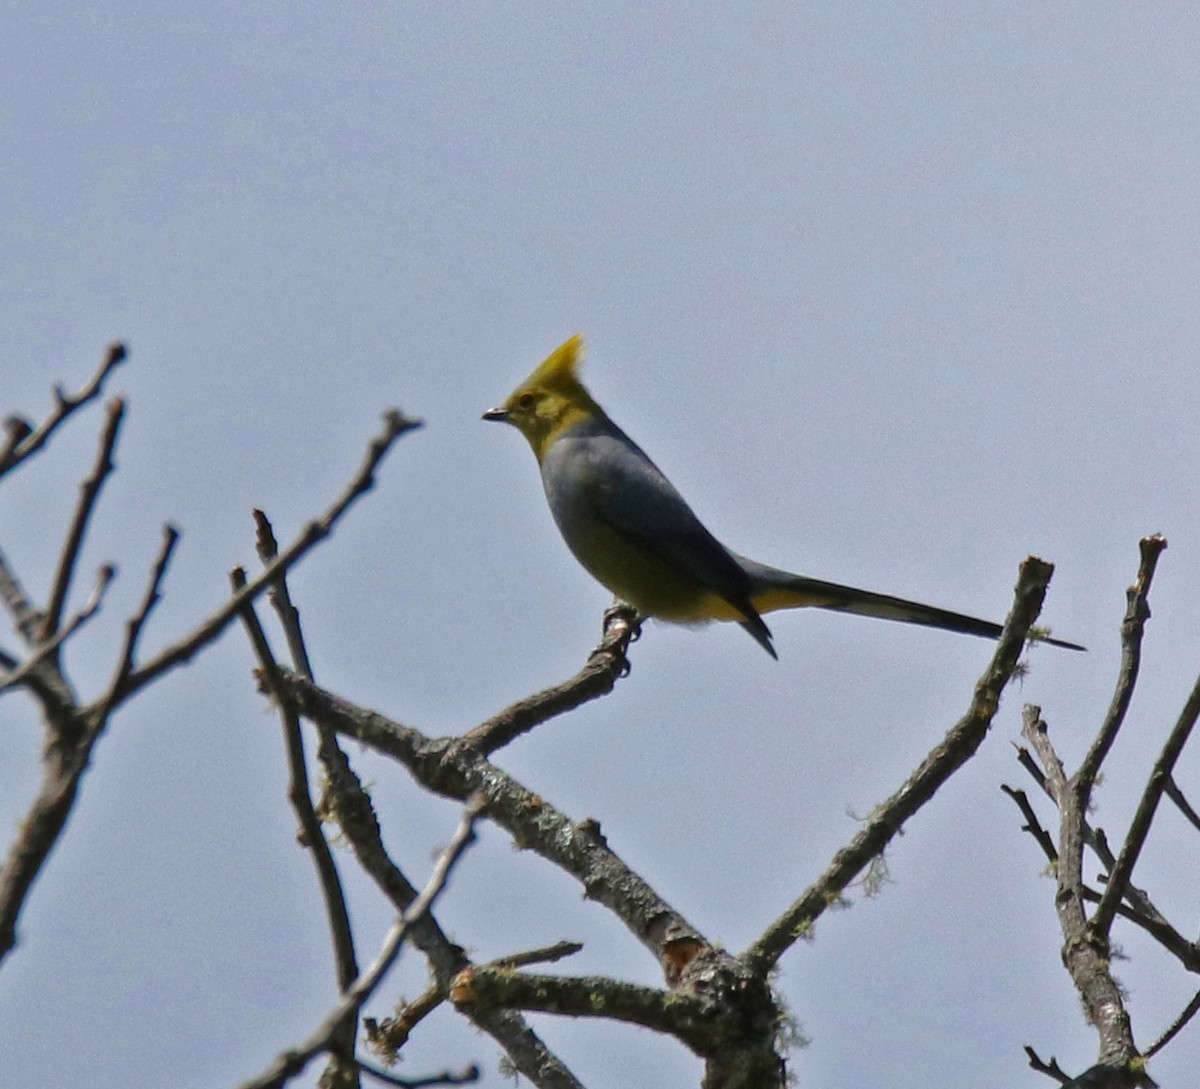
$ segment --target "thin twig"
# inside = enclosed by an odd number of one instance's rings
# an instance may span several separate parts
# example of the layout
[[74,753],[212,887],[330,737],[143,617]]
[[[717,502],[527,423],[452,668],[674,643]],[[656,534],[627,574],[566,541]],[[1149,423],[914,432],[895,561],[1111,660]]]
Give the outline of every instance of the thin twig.
[[[419,894],[388,855],[369,795],[344,756],[340,761],[331,759],[326,763],[332,812],[361,866],[398,911],[405,911]],[[514,1068],[540,1089],[583,1089],[581,1083],[528,1025],[519,1013],[510,1011],[476,1011],[468,1014],[470,1020],[503,1048]],[[445,935],[431,912],[414,926],[409,940],[428,957],[434,973],[440,1004],[451,980],[471,964],[463,949]],[[406,1041],[408,1028],[403,1027],[401,1017],[378,1022],[376,1031],[368,1030],[372,1044],[383,1053],[394,1052]],[[323,722],[316,722],[319,731],[327,728]],[[339,755],[342,750],[332,747],[330,751]]]
[[1057,852],[1055,908],[1063,938],[1062,960],[1080,996],[1089,1022],[1095,1026],[1100,1040],[1100,1055],[1096,1070],[1129,1070],[1138,1059],[1128,1011],[1121,990],[1111,971],[1111,956],[1107,933],[1096,930],[1086,919],[1083,867],[1085,809],[1074,779],[1069,779],[1049,737],[1048,728],[1037,706],[1026,706],[1023,715],[1022,734],[1034,749],[1046,774],[1047,787],[1058,807],[1060,816]]
[[584,947],[583,943],[570,941],[562,941],[549,946],[499,957],[487,963],[489,967],[512,970],[537,964],[552,963],[581,952]]
[[75,411],[99,395],[108,376],[126,357],[127,353],[124,345],[115,343],[109,346],[105,359],[86,385],[72,395],[66,394],[61,385],[54,387],[56,403],[55,408],[41,425],[30,430],[27,425],[10,433],[22,435],[17,441],[8,443],[0,453],[0,476],[4,475],[42,448],[57,428]]
[[1144,1057],[1148,1060],[1164,1048],[1187,1024],[1200,1010],[1200,992],[1197,993],[1164,1034],[1146,1050]]
[[[301,842],[309,849],[318,877],[334,952],[335,969],[339,990],[344,993],[353,984],[359,973],[351,927],[342,884],[320,820],[312,805],[300,720],[294,704],[279,681],[279,669],[251,602],[241,609],[241,617],[251,643],[280,709],[289,773],[288,795],[301,829]],[[334,1044],[341,1054],[353,1054],[357,1031],[357,1017],[348,1017],[339,1027]],[[246,585],[245,571],[240,567],[230,573],[235,594]]]
[[450,989],[450,1000],[459,1008],[504,1008],[579,1017],[602,1017],[644,1027],[674,1036],[699,1055],[708,1055],[721,1047],[724,1033],[738,1034],[746,1031],[737,1018],[724,1015],[712,995],[654,988],[598,976],[555,976],[479,966],[461,973]]
[[48,658],[53,655],[65,642],[97,613],[102,604],[107,589],[115,576],[115,569],[110,565],[105,565],[98,569],[96,583],[90,596],[81,609],[71,616],[66,624],[61,626],[54,636],[36,647],[31,655],[5,676],[0,676],[0,692],[22,683]]
[[1013,606],[987,670],[976,686],[974,697],[966,715],[956,723],[897,792],[879,806],[848,845],[839,850],[825,871],[781,916],[771,923],[744,956],[763,973],[775,965],[782,954],[810,930],[813,924],[902,829],[905,822],[923,807],[937,791],[980,747],[998,707],[1001,694],[1016,670],[1029,627],[1037,617],[1053,570],[1052,566],[1031,556],[1022,564]]
[[63,706],[47,706],[47,740],[43,750],[41,786],[23,819],[0,872],[0,961],[12,950],[16,942],[16,926],[33,884],[61,835],[74,803],[82,775],[88,764],[90,753],[104,726],[103,721],[83,717],[69,701]]
[[[1128,902],[1128,910],[1119,907],[1117,913],[1135,922],[1155,938],[1164,949],[1173,955],[1190,971],[1200,970],[1200,949],[1170,924],[1145,891],[1129,882],[1124,893],[1124,900]],[[1084,818],[1082,825],[1084,842],[1110,874],[1116,862],[1102,829],[1094,828]],[[1026,747],[1018,747],[1018,760],[1046,795],[1054,802],[1054,797],[1044,773]],[[1085,898],[1090,902],[1099,902],[1100,894],[1085,889]],[[1053,848],[1050,860],[1057,866],[1057,848]]]
[[163,526],[162,542],[150,575],[142,602],[138,610],[126,623],[126,633],[117,667],[107,692],[98,705],[101,717],[106,719],[118,702],[118,695],[134,668],[134,661],[141,634],[153,610],[161,599],[161,587],[181,533],[173,526],[169,524]]
[[[302,631],[299,611],[293,602],[284,571],[271,585],[268,596],[284,630],[294,669],[311,680],[315,678]],[[255,508],[252,513],[256,529],[256,551],[263,565],[270,565],[277,557],[280,550],[271,523],[263,510]]]
[[1060,1067],[1055,1057],[1051,1056],[1049,1063],[1044,1062],[1030,1046],[1026,1045],[1024,1049],[1030,1066],[1033,1070],[1053,1078],[1063,1085],[1072,1080]]
[[576,676],[561,684],[553,686],[517,702],[465,734],[463,740],[487,756],[548,719],[567,713],[586,702],[607,694],[628,671],[627,653],[630,642],[637,637],[640,625],[637,611],[626,605],[616,605],[605,612],[602,642],[591,652],[584,666]]
[[444,1004],[448,997],[448,986],[439,981],[430,986],[415,999],[398,1006],[396,1014],[382,1020],[364,1019],[368,1040],[376,1051],[387,1056],[394,1056],[407,1042],[413,1031],[421,1022]]
[[1058,858],[1057,851],[1053,839],[1040,822],[1025,791],[1002,784],[1000,789],[1011,798],[1022,812],[1026,822],[1022,830],[1029,832],[1042,849],[1050,865],[1056,865]]
[[441,853],[425,889],[391,928],[375,960],[365,969],[306,1041],[279,1056],[267,1071],[257,1078],[244,1083],[239,1089],[277,1089],[304,1070],[313,1057],[329,1049],[343,1021],[354,1015],[369,998],[392,965],[411,929],[427,913],[446,886],[450,873],[474,837],[474,825],[483,811],[483,798],[473,797],[467,804],[461,821],[450,843]]
[[1200,816],[1185,797],[1172,776],[1168,780],[1164,786],[1164,792],[1174,803],[1180,812],[1196,830],[1200,830]]
[[[372,1037],[381,1047],[393,1053],[405,1043],[416,1026],[445,1002],[448,996],[446,986],[439,982],[430,987],[415,999],[404,1004],[395,1016],[380,1022],[372,1022],[368,1027]],[[552,963],[582,951],[583,943],[564,941],[550,946],[495,958],[480,967],[487,969],[512,970],[537,964]],[[473,971],[475,966],[465,963],[456,976]]]
[[187,662],[200,650],[218,637],[238,614],[241,606],[255,598],[298,561],[315,545],[330,535],[337,523],[353,503],[373,486],[375,469],[399,436],[420,426],[420,421],[410,420],[394,409],[384,416],[385,430],[370,443],[365,460],[342,494],[320,518],[309,523],[298,536],[274,561],[188,634],[139,667],[120,671],[104,702],[110,711],[162,674]]
[[652,952],[669,975],[683,969],[678,957],[682,949],[711,950],[713,946],[610,848],[594,822],[574,823],[553,805],[523,785],[460,738],[431,739],[416,730],[346,701],[292,673],[284,678],[305,717],[318,724],[324,724],[400,762],[424,788],[443,796],[462,800],[477,790],[486,793],[489,819],[507,830],[518,844],[543,856],[582,883],[587,897],[607,906],[641,943]]
[[1150,830],[1160,800],[1171,777],[1175,764],[1188,740],[1200,714],[1200,679],[1198,679],[1152,770],[1119,855],[1110,875],[1103,897],[1091,921],[1091,928],[1096,934],[1108,936],[1116,910],[1116,906],[1124,895],[1132,877],[1133,870]]
[[106,421],[92,471],[81,484],[79,497],[57,566],[49,600],[40,626],[39,640],[48,640],[55,634],[62,616],[78,558],[89,523],[105,481],[114,469],[113,455],[124,414],[125,402],[120,398],[116,398],[108,404]]
[[[318,726],[318,756],[325,770],[327,788],[335,793],[334,813],[365,802],[369,808],[370,800],[339,746],[334,732]],[[287,571],[282,571],[269,587],[268,598],[284,631],[293,667],[311,680],[313,671],[301,625],[299,612],[292,599],[287,581]],[[291,759],[298,761],[294,769],[303,776],[303,789],[298,802],[309,809],[313,809],[308,781],[298,714],[294,702],[287,698],[279,682],[280,676],[277,665],[272,661],[269,675],[281,705],[287,709]],[[256,528],[256,550],[263,565],[270,565],[278,557],[278,545],[270,522],[263,510],[255,509],[252,513]],[[357,967],[340,957],[339,979],[347,986],[357,973]],[[324,843],[324,830],[314,811],[315,832]],[[322,811],[329,808],[323,799],[321,805]]]
[[455,1086],[474,1083],[482,1076],[478,1066],[473,1064],[456,1073],[449,1071],[417,1078],[403,1078],[392,1074],[357,1056],[352,1056],[351,1061],[363,1072],[385,1084],[399,1087],[399,1089],[432,1089],[443,1086]]
[[1168,543],[1162,535],[1151,535],[1139,541],[1140,557],[1139,570],[1134,583],[1127,591],[1127,611],[1121,627],[1122,658],[1115,690],[1107,715],[1074,779],[1075,787],[1085,801],[1082,808],[1086,810],[1093,783],[1120,729],[1131,701],[1139,670],[1145,625],[1150,616],[1148,596],[1158,560]]
[[42,623],[43,615],[33,604],[4,555],[0,551],[0,597],[11,616],[15,627],[29,646],[36,646],[38,642],[38,633]]

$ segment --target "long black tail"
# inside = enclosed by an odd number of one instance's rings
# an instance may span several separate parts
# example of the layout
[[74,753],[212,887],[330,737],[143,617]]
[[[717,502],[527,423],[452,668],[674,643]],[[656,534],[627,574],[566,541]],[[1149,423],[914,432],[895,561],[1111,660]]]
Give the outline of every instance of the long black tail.
[[[931,627],[993,639],[999,638],[1003,625],[940,608],[892,596],[797,575],[734,554],[735,558],[751,576],[753,587],[750,598],[759,614],[782,608],[815,607]],[[1067,649],[1082,651],[1087,648],[1071,642],[1047,637],[1039,641]]]

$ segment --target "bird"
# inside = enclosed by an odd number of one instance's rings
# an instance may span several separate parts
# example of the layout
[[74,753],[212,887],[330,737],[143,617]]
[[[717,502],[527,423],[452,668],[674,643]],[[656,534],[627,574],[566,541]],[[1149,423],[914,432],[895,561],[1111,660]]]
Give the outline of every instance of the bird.
[[[502,404],[483,413],[483,420],[509,423],[524,435],[536,456],[549,509],[571,553],[597,581],[644,616],[689,626],[717,620],[738,622],[773,659],[778,657],[763,614],[782,608],[814,607],[925,626],[994,639],[1001,635],[1002,625],[902,598],[795,574],[745,557],[723,546],[703,524],[679,492],[637,444],[617,426],[579,380],[584,338],[577,333],[552,352]],[[1042,641],[1067,649],[1084,650],[1078,644],[1045,637]]]

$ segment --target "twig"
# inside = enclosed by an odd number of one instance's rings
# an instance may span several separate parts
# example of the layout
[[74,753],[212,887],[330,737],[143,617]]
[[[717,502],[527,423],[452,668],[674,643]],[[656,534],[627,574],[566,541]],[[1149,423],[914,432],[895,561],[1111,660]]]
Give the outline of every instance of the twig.
[[1140,665],[1142,641],[1146,622],[1150,616],[1148,596],[1158,560],[1168,543],[1162,535],[1151,535],[1139,541],[1140,557],[1139,570],[1134,583],[1127,591],[1127,611],[1121,627],[1122,658],[1115,690],[1106,718],[1075,777],[1075,787],[1083,798],[1088,798],[1097,774],[1122,725],[1132,697]]
[[460,738],[430,739],[416,730],[352,704],[293,674],[285,674],[284,680],[305,717],[329,727],[399,761],[428,791],[461,800],[478,790],[486,793],[488,818],[507,830],[519,846],[535,851],[581,882],[587,897],[607,906],[641,943],[653,953],[668,974],[681,972],[680,952],[689,948],[694,954],[713,946],[608,847],[595,822],[574,824],[546,800],[526,788]]
[[1116,906],[1125,894],[1138,858],[1150,830],[1159,801],[1171,777],[1173,769],[1200,715],[1200,679],[1198,679],[1153,768],[1115,865],[1112,870],[1103,896],[1090,924],[1093,932],[1107,938],[1116,912]]
[[966,715],[950,729],[942,743],[932,750],[898,791],[878,807],[849,844],[838,851],[825,871],[780,917],[771,923],[744,955],[764,975],[790,946],[811,930],[813,923],[900,831],[905,823],[931,799],[937,790],[979,749],[998,707],[1001,693],[1016,670],[1029,627],[1037,617],[1053,570],[1052,566],[1031,556],[1022,564],[1013,606],[987,670],[976,686],[974,697]]
[[91,750],[103,727],[103,722],[81,717],[71,704],[47,708],[48,739],[43,752],[41,786],[22,821],[0,872],[0,961],[15,947],[17,922],[33,884],[62,833],[74,803],[81,777],[87,766]]
[[139,667],[121,670],[105,699],[107,710],[112,709],[164,673],[188,661],[201,649],[216,639],[238,614],[242,606],[255,598],[298,561],[316,544],[331,534],[336,524],[351,505],[373,486],[375,469],[396,440],[406,432],[421,426],[420,421],[410,420],[394,409],[385,414],[384,431],[371,442],[363,464],[343,492],[323,516],[307,525],[296,539],[278,557],[236,594],[188,634]]
[[[344,992],[352,985],[359,973],[351,927],[342,884],[320,820],[312,805],[300,720],[294,704],[279,681],[279,669],[251,602],[241,609],[242,620],[263,672],[271,686],[280,709],[289,774],[288,796],[301,829],[301,842],[309,849],[318,877],[334,952],[335,968],[339,991]],[[357,1031],[356,1017],[348,1017],[339,1027],[334,1043],[341,1054],[353,1054]],[[230,575],[235,594],[246,586],[245,571],[238,566]]]
[[458,828],[449,844],[441,853],[425,889],[391,928],[375,960],[359,976],[309,1038],[297,1047],[280,1055],[264,1074],[243,1084],[239,1089],[277,1089],[302,1071],[317,1054],[328,1051],[343,1021],[354,1015],[369,998],[392,965],[413,926],[426,914],[445,887],[453,868],[474,837],[474,826],[483,810],[483,798],[475,797],[468,802]]
[[[313,806],[299,714],[279,683],[279,671],[251,605],[247,605],[244,613],[253,617],[257,635],[251,632],[252,641],[281,709],[289,767],[289,797],[302,827],[302,842],[311,848],[325,905],[333,945],[339,989],[344,992],[359,973],[342,883],[320,819]],[[284,571],[271,584],[267,596],[284,629],[293,666],[311,678],[312,670],[297,611],[290,596]],[[327,783],[350,784],[350,790],[361,791],[361,786],[336,742],[336,735],[319,730],[318,755],[326,770]],[[254,508],[256,550],[262,563],[267,566],[278,556],[278,546],[270,523],[263,511]],[[334,1064],[346,1063],[345,1055],[353,1057],[358,1033],[357,1016],[345,1020],[333,1044]],[[245,587],[244,571],[236,589]]]
[[[370,797],[338,747],[332,746],[330,753],[341,758],[326,761],[332,812],[364,870],[399,911],[404,911],[419,894],[388,855]],[[480,1029],[490,1035],[505,1051],[514,1068],[540,1089],[583,1089],[581,1083],[526,1023],[519,1013],[507,1011],[478,1011],[467,1016]],[[409,940],[428,957],[436,979],[438,995],[443,997],[451,979],[472,964],[462,949],[445,935],[430,912],[414,926]],[[402,1016],[379,1022],[374,1033],[368,1024],[370,1040],[382,1053],[393,1052],[404,1043],[412,1026],[404,1026]],[[323,742],[320,752],[324,761],[326,748]],[[319,732],[328,728],[318,722]]]
[[114,470],[113,455],[124,413],[125,403],[120,397],[108,403],[107,418],[92,471],[80,486],[80,494],[58,563],[49,599],[38,634],[40,640],[48,640],[55,634],[62,616],[76,565],[90,519],[106,479]]
[[[1188,940],[1170,924],[1145,892],[1130,882],[1125,889],[1124,900],[1128,902],[1129,910],[1118,907],[1118,914],[1134,922],[1145,930],[1168,952],[1175,956],[1188,971],[1200,971],[1200,947]],[[1110,874],[1117,860],[1109,848],[1103,830],[1091,826],[1084,818],[1083,825],[1083,840]],[[1046,795],[1053,799],[1046,777],[1027,749],[1018,748],[1018,759]],[[1085,900],[1097,903],[1101,900],[1100,894],[1084,888]],[[1052,847],[1047,859],[1057,866],[1057,848]]]
[[[394,1017],[368,1025],[368,1030],[373,1040],[383,1049],[393,1053],[402,1047],[418,1024],[442,1005],[448,996],[448,986],[439,981],[410,1002],[404,1004]],[[551,946],[496,958],[480,967],[486,969],[509,970],[544,963],[552,963],[580,952],[583,948],[582,943],[563,941]],[[454,978],[475,970],[475,966],[465,962]]]
[[399,1087],[399,1089],[431,1089],[442,1086],[455,1086],[473,1083],[479,1080],[481,1073],[479,1067],[473,1064],[456,1073],[449,1071],[417,1078],[403,1078],[392,1074],[357,1056],[353,1056],[350,1060],[363,1072],[385,1084]]
[[728,1018],[722,1018],[714,996],[665,990],[594,976],[570,977],[518,972],[507,969],[479,966],[461,973],[451,986],[449,998],[459,1008],[476,1007],[514,1009],[571,1016],[601,1017],[634,1024],[674,1036],[699,1055],[708,1055],[721,1047],[723,1031],[729,1030]]
[[0,447],[0,465],[8,462],[18,445],[26,439],[34,431],[34,426],[25,418],[18,415],[10,415],[2,422],[5,434],[3,443]]
[[1164,1048],[1186,1025],[1200,1010],[1200,992],[1198,992],[1163,1035],[1146,1050],[1144,1057],[1148,1060]]
[[36,646],[42,621],[42,614],[33,604],[4,555],[0,551],[0,598],[13,619],[15,627],[29,646]]
[[443,1005],[448,996],[448,984],[437,981],[412,1001],[401,1004],[394,1016],[378,1020],[368,1018],[364,1020],[369,1042],[379,1053],[393,1057],[407,1042],[415,1028],[427,1017]]
[[108,376],[126,357],[126,350],[123,344],[115,343],[109,346],[106,357],[87,384],[73,395],[66,394],[61,385],[55,386],[54,391],[56,402],[55,408],[42,424],[32,430],[26,425],[10,431],[10,436],[20,435],[16,442],[10,441],[0,453],[0,476],[4,475],[42,448],[57,428],[75,411],[99,395]]
[[1072,1078],[1063,1071],[1053,1056],[1048,1063],[1042,1061],[1032,1047],[1026,1045],[1024,1048],[1030,1067],[1037,1072],[1052,1077],[1061,1084],[1067,1084]]
[[[311,679],[315,679],[300,623],[300,614],[292,599],[284,571],[271,585],[268,596],[284,630],[294,670]],[[251,512],[255,525],[256,551],[263,565],[270,565],[277,557],[280,550],[271,523],[263,510],[256,508]]]
[[[1129,883],[1124,894],[1124,903],[1117,907],[1117,914],[1140,927],[1189,971],[1200,971],[1200,947],[1183,936],[1166,918],[1144,891]],[[1084,841],[1110,874],[1116,863],[1102,829],[1094,829],[1084,820]],[[1058,851],[1048,833],[1044,831],[1035,837],[1051,865],[1058,866]],[[1034,771],[1045,792],[1050,794],[1041,771],[1027,750],[1022,750],[1021,764]],[[1089,903],[1100,903],[1100,892],[1084,887],[1084,899]],[[1032,807],[1026,798],[1026,806],[1021,807],[1026,814],[1033,814]],[[1002,787],[1005,793],[1009,793],[1010,787]]]
[[1047,786],[1060,811],[1055,906],[1063,939],[1062,961],[1082,999],[1088,1020],[1096,1027],[1100,1040],[1100,1055],[1096,1070],[1129,1070],[1138,1059],[1129,1017],[1120,988],[1112,974],[1107,931],[1100,931],[1087,920],[1082,872],[1086,799],[1076,788],[1076,781],[1068,778],[1050,740],[1047,727],[1036,705],[1024,709],[1022,733],[1036,753],[1046,775]]
[[1002,784],[1000,789],[1011,798],[1022,812],[1026,822],[1022,830],[1029,832],[1042,849],[1049,863],[1053,865],[1057,865],[1058,855],[1053,839],[1041,824],[1025,791]]
[[1200,830],[1200,816],[1185,797],[1172,776],[1168,780],[1164,786],[1164,792],[1171,799],[1182,814],[1195,829]]
[[549,719],[566,713],[586,702],[607,694],[628,670],[627,652],[629,644],[638,635],[639,623],[637,611],[626,605],[617,605],[605,612],[602,642],[592,651],[585,665],[575,677],[519,701],[465,734],[463,739],[484,755],[488,755]]
[[148,581],[146,591],[139,609],[126,623],[126,633],[117,667],[107,693],[98,706],[102,718],[107,718],[118,702],[118,696],[133,670],[135,655],[142,631],[151,613],[161,599],[161,588],[175,548],[180,538],[180,532],[173,526],[169,524],[163,526],[162,542]]
[[115,569],[110,565],[104,565],[98,570],[96,582],[91,595],[80,610],[47,641],[38,645],[31,655],[5,676],[0,676],[0,692],[23,683],[44,661],[55,653],[61,646],[68,639],[94,616],[101,606],[106,590],[115,576]]
[[583,943],[570,941],[562,941],[550,946],[508,955],[496,958],[488,963],[488,967],[511,970],[536,964],[553,963],[583,951]]

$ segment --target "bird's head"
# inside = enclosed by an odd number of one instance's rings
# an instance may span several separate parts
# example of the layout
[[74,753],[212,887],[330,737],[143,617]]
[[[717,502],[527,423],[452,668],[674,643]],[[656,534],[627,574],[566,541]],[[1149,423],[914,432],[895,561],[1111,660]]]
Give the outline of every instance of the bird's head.
[[583,354],[583,337],[577,333],[558,348],[499,406],[484,413],[482,419],[509,422],[525,435],[540,462],[551,443],[565,431],[579,421],[603,416],[603,411],[579,380],[577,373]]

